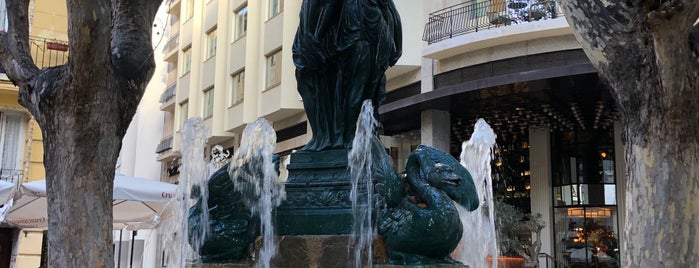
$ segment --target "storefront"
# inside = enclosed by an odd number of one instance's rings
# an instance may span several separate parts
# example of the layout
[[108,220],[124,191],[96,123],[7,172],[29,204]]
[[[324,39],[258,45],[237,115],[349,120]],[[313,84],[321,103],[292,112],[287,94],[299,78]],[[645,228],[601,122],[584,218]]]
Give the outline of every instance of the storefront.
[[[381,111],[385,143],[396,160],[399,172],[406,157],[416,145],[432,139],[447,139],[450,154],[458,158],[462,143],[470,138],[475,120],[483,117],[496,132],[498,145],[493,163],[494,191],[501,200],[527,213],[541,213],[547,226],[542,231],[542,251],[562,263],[580,267],[596,266],[617,268],[623,219],[623,206],[617,204],[623,199],[623,161],[616,160],[623,158],[618,127],[618,113],[608,89],[591,68],[580,61],[588,61],[578,50],[511,59],[463,68],[434,76],[435,91],[420,94],[415,84],[389,95],[387,104]],[[435,114],[449,118],[445,125],[433,118]],[[562,65],[557,67],[543,66],[543,62]]]

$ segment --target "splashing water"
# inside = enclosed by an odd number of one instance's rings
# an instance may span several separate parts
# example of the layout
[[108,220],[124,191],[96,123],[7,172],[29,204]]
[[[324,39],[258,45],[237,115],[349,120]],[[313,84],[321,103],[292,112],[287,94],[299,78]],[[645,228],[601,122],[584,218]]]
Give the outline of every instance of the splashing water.
[[261,231],[263,244],[259,254],[258,267],[270,268],[270,263],[277,251],[276,244],[274,240],[273,211],[285,198],[284,184],[279,180],[272,158],[276,143],[276,133],[269,123],[265,119],[261,118],[247,125],[243,132],[240,148],[234,155],[228,171],[237,191],[241,192],[246,206],[252,211],[253,215],[260,215]]
[[[462,245],[458,251],[456,258],[463,263],[473,268],[489,267],[486,261],[487,257],[491,255],[493,262],[492,267],[497,267],[497,261],[498,251],[494,221],[494,204],[492,188],[491,165],[493,154],[492,150],[495,145],[496,136],[492,129],[483,119],[479,119],[474,126],[474,131],[470,139],[462,144],[461,163],[471,174],[475,184],[481,204],[476,210],[470,212],[458,205],[457,206],[464,229],[463,235],[460,244]],[[475,241],[478,241],[478,245],[473,247],[465,247]]]
[[199,222],[209,223],[208,202],[208,190],[207,183],[209,174],[208,173],[207,163],[203,157],[206,138],[208,131],[201,118],[197,117],[188,119],[184,124],[182,138],[182,164],[179,179],[179,184],[176,193],[177,206],[171,210],[172,216],[164,222],[161,231],[165,237],[163,243],[168,259],[168,267],[185,267],[188,258],[198,258],[198,252],[209,233],[209,224],[199,224],[198,228],[190,233],[191,237],[187,238],[188,230],[188,211],[195,203],[198,196],[192,196],[192,189],[199,189],[198,194],[195,190],[194,193],[202,197],[201,207],[202,211],[199,215]]
[[373,232],[371,216],[372,212],[373,189],[372,174],[371,140],[374,135],[374,130],[378,124],[374,116],[373,106],[370,100],[364,100],[357,123],[356,133],[352,143],[352,147],[348,154],[348,162],[351,178],[351,185],[350,198],[352,203],[353,217],[353,232],[351,236],[349,248],[355,248],[354,253],[353,266],[357,268],[362,266],[362,253],[366,252],[368,260],[368,266],[371,267],[372,261],[372,240]]

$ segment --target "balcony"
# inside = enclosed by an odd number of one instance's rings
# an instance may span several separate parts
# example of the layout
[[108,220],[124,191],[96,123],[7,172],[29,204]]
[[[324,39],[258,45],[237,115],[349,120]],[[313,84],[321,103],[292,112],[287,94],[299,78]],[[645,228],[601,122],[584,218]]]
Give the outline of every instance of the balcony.
[[179,45],[179,33],[175,33],[169,37],[168,41],[163,48],[164,60],[164,61],[169,62],[176,62],[177,60],[177,53]]
[[23,174],[23,170],[7,169],[0,169],[0,180],[1,180],[14,183],[21,182]]
[[171,150],[172,148],[173,141],[173,137],[171,134],[170,136],[163,138],[156,148],[156,152],[157,154],[161,154]]
[[176,84],[172,84],[164,91],[160,98],[161,107],[161,111],[165,111],[174,108],[175,96],[176,88]]
[[67,62],[68,58],[68,51],[69,47],[67,43],[63,41],[49,39],[32,36],[29,38],[30,52],[33,59],[38,68],[43,68],[61,65]]
[[180,13],[181,4],[181,0],[169,0],[169,6],[168,13],[172,15],[179,15]]
[[425,26],[422,39],[430,44],[469,33],[497,27],[502,27],[549,19],[554,19],[562,15],[557,6],[555,0],[489,0],[491,1],[465,3],[459,4],[431,13]]

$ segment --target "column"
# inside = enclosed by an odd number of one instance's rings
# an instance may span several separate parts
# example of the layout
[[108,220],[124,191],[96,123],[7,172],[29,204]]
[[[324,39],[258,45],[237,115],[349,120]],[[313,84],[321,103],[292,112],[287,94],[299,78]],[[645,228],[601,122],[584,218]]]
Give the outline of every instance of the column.
[[[626,205],[626,176],[625,147],[622,142],[621,135],[622,128],[620,122],[614,122],[614,149],[615,171],[616,193],[618,220],[618,247],[621,251],[624,247],[624,237]],[[625,267],[624,262],[624,258],[620,258],[620,267]],[[624,252],[620,252],[619,256],[624,256],[621,254],[627,254]]]
[[421,144],[427,145],[443,151],[449,153],[450,147],[450,114],[448,111],[438,110],[427,110],[422,112],[421,117]]
[[[531,174],[530,179],[531,188],[530,192],[531,208],[532,214],[540,213],[545,223],[545,227],[541,232],[541,253],[554,254],[553,249],[553,234],[554,230],[552,195],[551,172],[550,139],[550,131],[546,128],[529,128],[529,138],[530,170]],[[541,267],[545,267],[545,262],[543,262]]]

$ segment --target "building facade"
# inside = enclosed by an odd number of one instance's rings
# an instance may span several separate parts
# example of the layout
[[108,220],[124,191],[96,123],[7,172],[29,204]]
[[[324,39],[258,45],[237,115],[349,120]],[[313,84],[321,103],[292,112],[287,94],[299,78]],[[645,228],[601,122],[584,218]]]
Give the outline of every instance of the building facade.
[[[498,147],[493,165],[496,189],[500,199],[526,212],[541,213],[546,224],[542,234],[541,265],[558,263],[585,267],[601,264],[613,267],[619,266],[620,243],[623,229],[624,167],[616,109],[608,90],[583,52],[555,1],[547,0],[394,0],[403,20],[403,56],[397,65],[387,70],[387,97],[379,111],[384,144],[394,158],[397,171],[402,172],[409,153],[419,144],[431,145],[458,157],[462,142],[468,140],[476,119],[483,118],[492,126],[498,136]],[[207,151],[219,144],[233,153],[237,149],[244,126],[262,116],[271,122],[278,136],[276,152],[284,158],[293,150],[304,146],[311,136],[296,85],[290,48],[298,25],[301,0],[225,1],[172,0],[168,8],[169,37],[163,51],[163,60],[168,63],[167,85],[160,98],[164,119],[163,136],[156,150],[161,165],[163,181],[177,182],[181,144],[180,132],[186,118],[201,116],[209,128]]]
[[[18,90],[3,72],[0,76],[0,132],[2,148],[2,165],[0,173],[0,179],[14,182],[18,185],[26,182],[44,179],[45,175],[43,164],[43,140],[40,128],[29,112],[18,103]],[[59,65],[65,63],[68,57],[66,4],[54,1],[38,0],[30,3],[30,27],[29,31],[30,37],[29,44],[32,57],[39,68]],[[39,267],[42,253],[43,229],[18,229],[5,226],[0,229],[0,247],[5,248],[12,248],[16,244],[16,251],[3,250],[0,254],[0,267],[9,267],[14,264],[18,267]],[[7,31],[7,12],[3,1],[0,5],[0,30]]]

